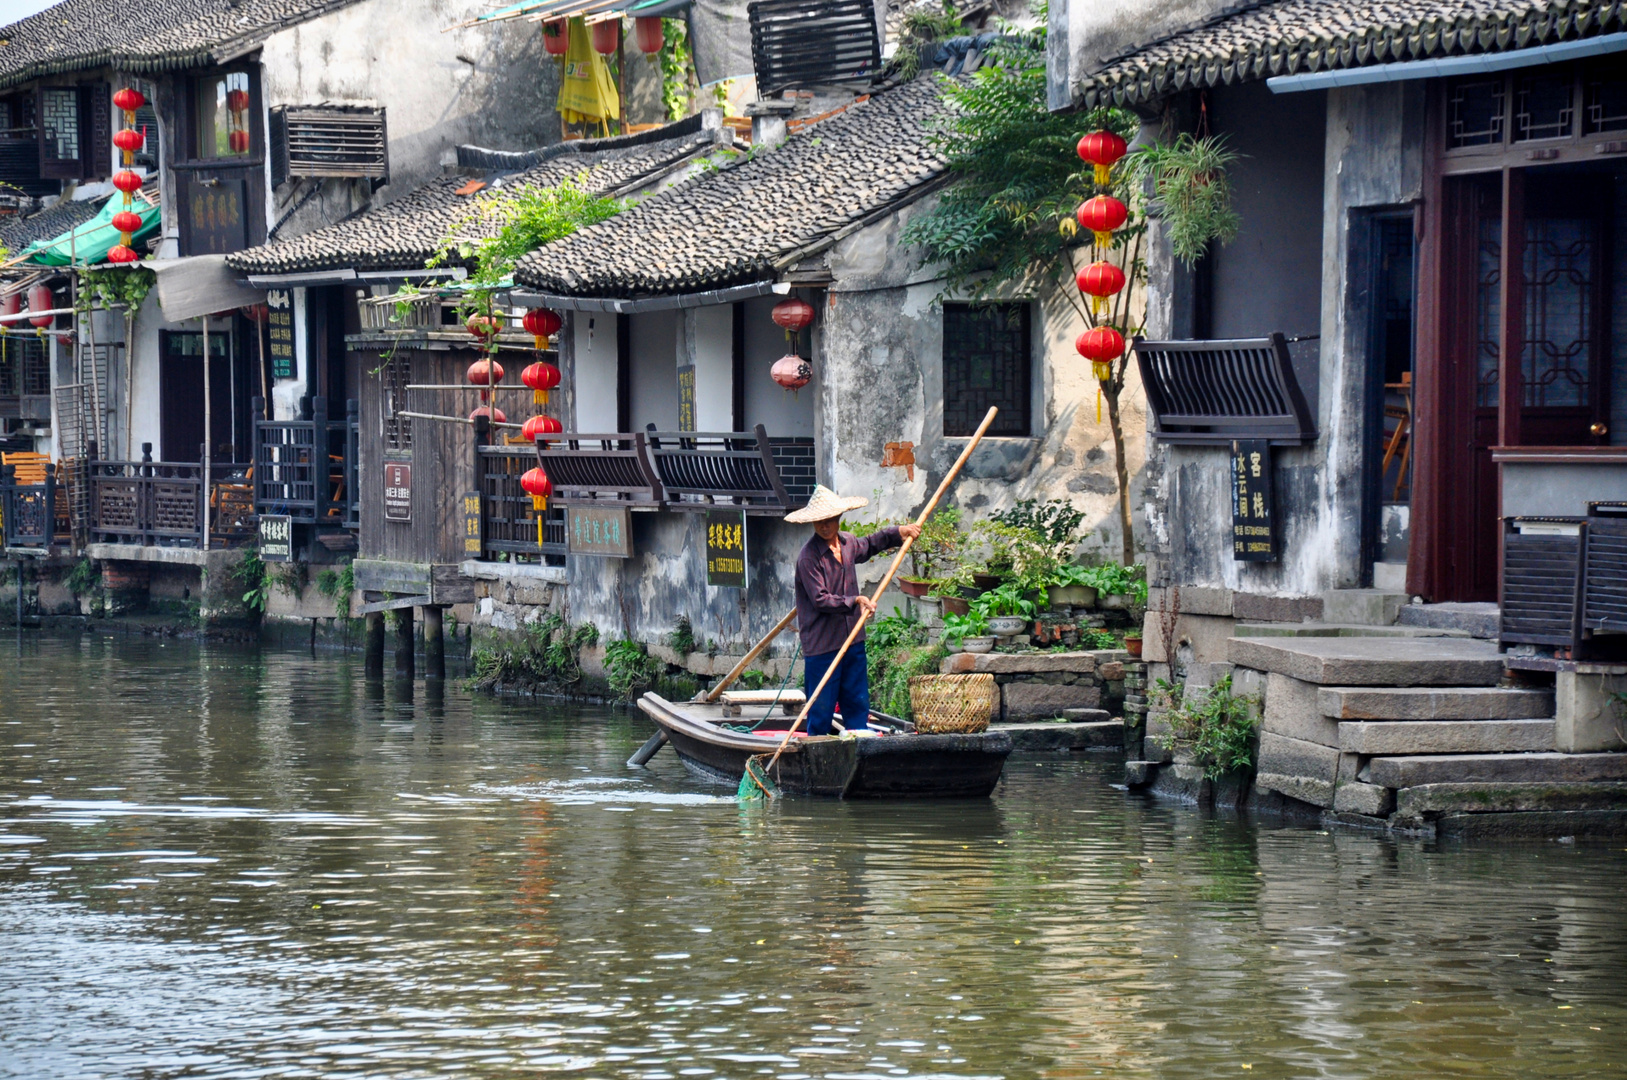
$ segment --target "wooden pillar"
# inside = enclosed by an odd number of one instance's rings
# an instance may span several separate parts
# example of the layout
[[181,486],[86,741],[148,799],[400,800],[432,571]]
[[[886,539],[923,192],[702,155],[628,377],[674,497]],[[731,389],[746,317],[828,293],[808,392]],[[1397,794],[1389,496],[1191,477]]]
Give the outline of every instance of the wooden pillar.
[[1502,173],[1501,235],[1499,275],[1499,392],[1498,443],[1504,446],[1521,446],[1521,414],[1523,406],[1524,280],[1525,219],[1524,208],[1524,170],[1509,168]]
[[365,617],[364,655],[366,672],[370,676],[376,677],[382,675],[385,639],[385,618],[383,612],[368,612]]
[[414,619],[412,607],[404,607],[397,610],[395,661],[396,676],[411,679],[415,673],[414,638]]
[[443,614],[444,608],[431,606],[423,609],[424,626],[423,631],[426,666],[426,679],[439,680],[445,678]]

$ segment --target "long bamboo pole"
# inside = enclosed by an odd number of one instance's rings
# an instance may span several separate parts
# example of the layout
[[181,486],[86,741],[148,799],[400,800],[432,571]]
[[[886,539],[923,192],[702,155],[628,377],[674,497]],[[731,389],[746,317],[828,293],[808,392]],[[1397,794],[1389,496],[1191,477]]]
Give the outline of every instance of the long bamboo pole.
[[771,642],[793,622],[797,613],[794,606],[733,668],[730,672],[699,700],[705,703],[715,703],[727,687],[733,683]]
[[[766,777],[801,725],[861,631],[870,615],[861,609],[860,617],[814,690],[807,698],[802,709],[763,770]],[[991,406],[969,442],[946,475],[914,524],[924,525],[951,484],[957,476],[997,415],[998,409]],[[891,582],[913,542],[911,537],[903,542],[871,599],[878,603]]]

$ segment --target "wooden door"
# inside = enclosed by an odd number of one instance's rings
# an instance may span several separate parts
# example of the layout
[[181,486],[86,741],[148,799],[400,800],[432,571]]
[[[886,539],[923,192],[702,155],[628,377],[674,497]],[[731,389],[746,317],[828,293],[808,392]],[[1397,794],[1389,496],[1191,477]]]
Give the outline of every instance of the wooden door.
[[[172,462],[199,462],[205,435],[202,341],[202,333],[164,331],[161,335],[160,400],[160,452],[157,459]],[[233,460],[232,438],[231,351],[227,334],[211,331],[210,402],[210,432],[216,447],[215,460],[226,462]]]

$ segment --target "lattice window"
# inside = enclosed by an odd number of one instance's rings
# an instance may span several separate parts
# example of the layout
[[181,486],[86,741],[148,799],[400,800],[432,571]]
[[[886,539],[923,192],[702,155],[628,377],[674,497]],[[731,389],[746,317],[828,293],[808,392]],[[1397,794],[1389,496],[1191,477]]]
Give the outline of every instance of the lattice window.
[[1515,80],[1514,140],[1523,141],[1568,137],[1572,133],[1574,117],[1574,69],[1564,69],[1558,73],[1550,72],[1521,77]]
[[1627,130],[1627,78],[1623,77],[1619,66],[1609,68],[1599,65],[1590,70],[1584,80],[1583,134],[1594,134]]
[[1591,404],[1593,329],[1599,229],[1591,219],[1529,219],[1526,226],[1524,339],[1522,353],[1523,394],[1526,407],[1585,407]]
[[1030,307],[1026,304],[981,305],[947,303],[943,305],[943,333],[944,435],[969,436],[974,432],[991,404],[1001,410],[988,434],[998,436],[1028,436],[1030,432],[1031,360]]
[[405,357],[393,356],[385,362],[380,372],[386,445],[389,450],[410,451],[412,446],[412,419],[399,414],[404,411],[410,411],[407,387],[410,381],[410,363]]
[[9,397],[47,395],[51,392],[49,362],[44,343],[37,339],[6,336],[0,339],[0,396]]
[[1452,85],[1448,99],[1448,147],[1453,148],[1502,144],[1505,119],[1505,81],[1498,79],[1467,81]]
[[1478,317],[1476,326],[1477,406],[1484,408],[1495,408],[1499,405],[1500,313],[1500,273],[1501,221],[1483,217],[1479,226],[1477,272]]
[[75,88],[44,88],[40,95],[40,121],[44,129],[42,146],[45,160],[77,163],[81,158],[81,133],[79,91]]

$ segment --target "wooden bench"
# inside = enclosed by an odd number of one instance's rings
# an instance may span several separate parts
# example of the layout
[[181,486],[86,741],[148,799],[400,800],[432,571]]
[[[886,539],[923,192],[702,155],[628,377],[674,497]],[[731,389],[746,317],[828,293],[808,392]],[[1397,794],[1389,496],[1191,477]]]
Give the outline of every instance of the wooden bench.
[[767,690],[727,691],[721,695],[722,714],[726,717],[736,717],[741,715],[742,707],[759,706],[771,706],[777,700],[785,714],[794,715],[806,703],[806,695],[802,689],[787,688],[782,691]]

